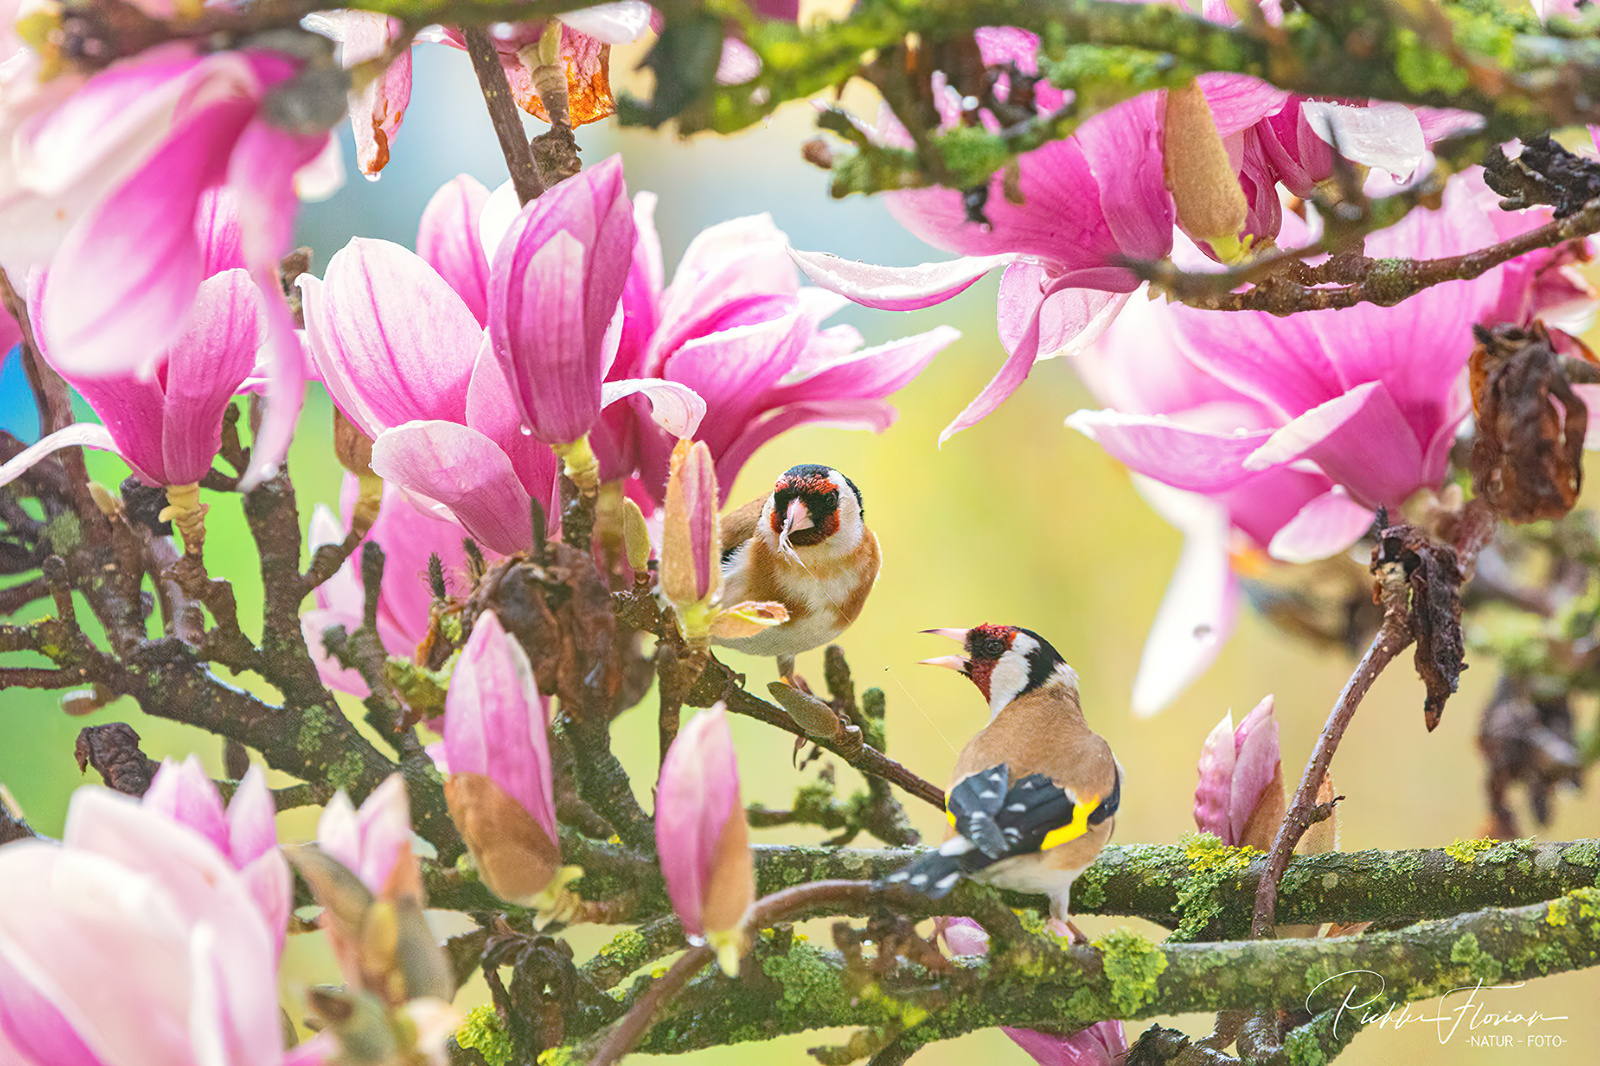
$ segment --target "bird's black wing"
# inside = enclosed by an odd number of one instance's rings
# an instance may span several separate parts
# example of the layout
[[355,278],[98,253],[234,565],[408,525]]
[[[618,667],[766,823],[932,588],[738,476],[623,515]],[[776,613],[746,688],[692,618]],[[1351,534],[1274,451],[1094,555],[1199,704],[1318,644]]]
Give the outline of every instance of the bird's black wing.
[[1043,774],[1032,774],[1005,788],[1009,774],[1005,763],[966,777],[951,790],[947,801],[948,817],[959,836],[886,878],[885,884],[904,884],[937,900],[949,892],[962,873],[974,873],[1005,858],[1037,852],[1070,840],[1086,831],[1089,814],[1072,797]]

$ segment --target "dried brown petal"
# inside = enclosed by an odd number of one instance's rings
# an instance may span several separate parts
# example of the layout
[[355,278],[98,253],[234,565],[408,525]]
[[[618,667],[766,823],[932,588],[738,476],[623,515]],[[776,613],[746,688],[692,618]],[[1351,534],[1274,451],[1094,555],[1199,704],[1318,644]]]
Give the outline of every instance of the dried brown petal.
[[160,765],[146,756],[139,747],[140,736],[127,723],[115,722],[85,728],[79,733],[75,746],[75,755],[81,772],[91,767],[99,773],[107,786],[119,792],[133,796],[144,796]]
[[1457,689],[1460,672],[1466,668],[1460,621],[1461,610],[1460,589],[1462,577],[1455,549],[1432,540],[1416,526],[1401,524],[1382,529],[1371,563],[1375,574],[1381,566],[1400,565],[1411,588],[1409,623],[1416,645],[1414,664],[1426,687],[1425,720],[1429,732],[1438,726],[1445,702]]
[[1470,358],[1471,384],[1477,429],[1470,460],[1474,491],[1506,519],[1517,523],[1560,518],[1572,509],[1581,489],[1583,444],[1588,420],[1587,407],[1572,389],[1545,328],[1536,322],[1529,330],[1503,325],[1489,329],[1474,327],[1478,344]]
[[488,777],[472,773],[454,773],[445,781],[444,792],[449,811],[478,867],[483,882],[501,899],[525,906],[549,885],[562,864],[559,845],[552,841],[529,812]]

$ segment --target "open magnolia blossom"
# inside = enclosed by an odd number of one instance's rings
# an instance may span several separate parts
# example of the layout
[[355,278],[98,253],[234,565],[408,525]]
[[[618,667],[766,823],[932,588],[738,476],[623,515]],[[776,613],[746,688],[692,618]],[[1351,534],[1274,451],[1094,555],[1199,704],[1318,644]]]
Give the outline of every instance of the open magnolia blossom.
[[691,942],[708,944],[715,950],[724,973],[735,975],[748,945],[748,912],[754,900],[754,871],[744,807],[740,797],[738,767],[725,707],[720,703],[697,715],[679,731],[663,760],[656,795],[656,843],[669,896]]
[[[146,804],[95,786],[74,793],[61,842],[30,839],[0,847],[0,1052],[18,1066],[54,1066],[59,1063],[219,1062],[235,1066],[309,1066],[333,1051],[322,1039],[285,1052],[277,990],[277,956],[289,905],[287,871],[274,878],[276,898],[264,909],[264,882],[248,873],[256,861],[283,863],[273,845],[241,864],[261,829],[255,798],[236,799],[227,816],[226,848],[216,799],[195,789],[191,772],[168,764],[159,795]],[[249,791],[264,790],[258,775]]]
[[[307,341],[317,372],[344,416],[373,441],[371,469],[430,512],[456,520],[488,549],[505,555],[526,548],[531,540],[530,501],[558,516],[557,478],[561,465],[549,443],[570,443],[581,454],[584,435],[602,408],[635,393],[647,397],[652,417],[675,435],[694,433],[705,405],[689,386],[656,379],[601,380],[616,352],[621,282],[632,256],[632,242],[617,227],[631,224],[618,161],[606,161],[535,199],[489,256],[478,232],[487,197],[475,182],[459,177],[439,191],[424,214],[417,254],[390,242],[356,238],[332,257],[323,279],[301,275]],[[581,251],[604,229],[612,256]],[[594,280],[604,264],[616,274],[613,284]],[[559,296],[570,291],[588,292],[587,302]],[[586,289],[584,278],[610,290]]]
[[[898,311],[929,306],[958,295],[992,268],[1005,267],[998,300],[998,329],[1008,358],[995,378],[941,434],[940,442],[988,416],[1021,385],[1037,360],[1081,352],[1101,335],[1139,284],[1127,262],[1161,260],[1171,252],[1176,229],[1188,231],[1209,255],[1231,262],[1274,245],[1282,222],[1278,186],[1306,197],[1334,173],[1332,142],[1349,163],[1408,177],[1423,160],[1430,141],[1477,121],[1474,117],[1378,103],[1309,101],[1242,74],[1204,74],[1195,79],[1192,107],[1169,108],[1165,91],[1143,94],[1088,117],[1072,135],[1021,155],[1012,169],[996,172],[978,198],[980,221],[964,191],[934,187],[887,194],[894,217],[923,240],[964,258],[909,267],[882,267],[811,252],[794,252],[796,261],[814,282],[866,306]],[[1038,73],[1038,37],[1016,28],[992,27],[976,31],[985,64],[1011,63],[1022,76]],[[1053,113],[1068,97],[1042,80],[1030,88],[1038,114]],[[949,86],[936,102],[946,126],[963,120],[962,95]],[[1219,196],[1238,206],[1224,232],[1197,206],[1216,202]],[[888,118],[877,136],[902,147],[910,139]],[[1228,5],[1206,3],[1204,17],[1230,23],[1237,20]],[[986,127],[998,129],[999,119],[981,111]],[[1264,4],[1269,19],[1277,19],[1276,4]]]
[[553,921],[571,921],[581,902],[566,886],[583,874],[579,866],[562,866],[551,775],[548,706],[537,685],[529,659],[517,640],[507,633],[492,610],[478,616],[452,677],[445,708],[442,744],[435,749],[448,775],[444,789],[450,812],[476,864],[480,879],[500,898],[537,911],[539,929]]
[[681,635],[690,646],[705,649],[712,637],[733,638],[752,636],[764,628],[788,621],[788,612],[782,603],[745,601],[724,606],[720,601],[723,589],[718,481],[710,451],[704,442],[681,440],[673,452],[664,508],[660,562],[660,588],[662,596],[673,606]]
[[[1082,379],[1107,408],[1075,412],[1067,421],[1145,480],[1140,491],[1186,535],[1185,549],[1146,646],[1133,698],[1136,711],[1150,714],[1172,700],[1211,663],[1232,628],[1238,598],[1229,552],[1254,549],[1286,562],[1308,562],[1344,551],[1370,527],[1377,506],[1396,511],[1419,489],[1438,487],[1446,473],[1449,450],[1470,403],[1463,372],[1474,344],[1473,324],[1528,321],[1542,314],[1568,319],[1593,304],[1585,285],[1570,274],[1565,252],[1532,252],[1473,278],[1433,286],[1391,308],[1371,304],[1278,317],[1264,312],[1201,311],[1160,300],[1135,298],[1093,350],[1074,361]],[[1475,170],[1451,179],[1439,210],[1415,210],[1398,224],[1367,238],[1368,255],[1427,259],[1469,252],[1545,222],[1547,211],[1501,212]]]
[[276,275],[277,262],[289,249],[297,203],[297,175],[328,150],[327,123],[319,127],[313,110],[278,107],[284,93],[295,92],[306,57],[264,46],[217,50],[197,41],[171,41],[111,64],[91,76],[68,72],[40,80],[56,59],[23,51],[0,68],[0,136],[8,148],[0,157],[0,264],[17,280],[33,268],[48,269],[51,280],[32,313],[36,335],[63,373],[82,377],[155,376],[157,363],[181,336],[207,271],[207,252],[195,226],[207,191],[226,186],[240,210],[239,264],[258,286],[265,317],[263,369],[269,403],[245,477],[247,487],[274,473],[285,454],[303,396],[304,361]]

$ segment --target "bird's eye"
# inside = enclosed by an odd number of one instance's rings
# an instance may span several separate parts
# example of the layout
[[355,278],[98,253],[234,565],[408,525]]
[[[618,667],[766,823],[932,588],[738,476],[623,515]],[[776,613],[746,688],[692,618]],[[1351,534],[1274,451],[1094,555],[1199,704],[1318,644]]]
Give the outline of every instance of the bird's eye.
[[1004,653],[1007,645],[999,637],[985,635],[979,638],[974,649],[976,656],[982,659],[999,659]]

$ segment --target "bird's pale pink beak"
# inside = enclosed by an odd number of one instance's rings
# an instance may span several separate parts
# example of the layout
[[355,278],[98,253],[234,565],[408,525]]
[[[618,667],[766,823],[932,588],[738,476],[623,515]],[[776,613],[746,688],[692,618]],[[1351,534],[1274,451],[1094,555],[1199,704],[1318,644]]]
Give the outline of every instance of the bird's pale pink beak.
[[783,532],[785,536],[807,529],[813,528],[813,524],[809,510],[804,500],[797,498],[789,503],[786,513]]
[[[931,658],[919,661],[920,665],[935,665],[951,669],[963,674],[967,673],[969,666],[968,660],[962,655],[950,655]],[[964,644],[968,630],[946,628],[921,631],[926,634],[940,635]]]

